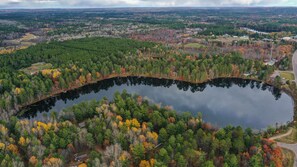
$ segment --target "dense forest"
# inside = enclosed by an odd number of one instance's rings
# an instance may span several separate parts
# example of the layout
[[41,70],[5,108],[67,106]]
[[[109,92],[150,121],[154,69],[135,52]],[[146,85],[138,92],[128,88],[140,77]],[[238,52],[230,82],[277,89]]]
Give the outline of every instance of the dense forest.
[[[8,122],[2,121],[0,125],[1,130],[0,151],[0,162],[1,166],[64,166],[67,164],[76,164],[94,166],[130,166],[151,167],[176,166],[180,167],[187,166],[200,166],[204,167],[225,166],[282,166],[282,153],[280,148],[273,142],[266,139],[262,139],[260,135],[254,134],[251,129],[244,130],[240,127],[233,127],[229,126],[218,130],[214,128],[208,123],[204,123],[200,113],[195,117],[186,112],[179,114],[167,107],[161,107],[155,104],[151,104],[140,96],[136,95],[131,95],[124,91],[115,93],[113,101],[105,100],[84,102],[64,110],[58,114],[54,112],[43,122],[37,121],[19,120],[13,116]],[[77,157],[85,157],[76,162],[75,161],[74,153],[84,153]]]
[[232,53],[224,55],[188,55],[182,54],[175,50],[154,43],[146,42],[141,42],[127,39],[105,38],[87,38],[85,39],[74,40],[63,42],[52,42],[48,44],[41,44],[22,50],[10,55],[3,55],[0,60],[0,104],[1,118],[7,119],[17,111],[19,107],[37,101],[53,94],[57,93],[95,81],[114,76],[148,76],[168,78],[196,82],[204,82],[212,78],[227,77],[243,77],[247,72],[251,78],[262,80],[266,80],[273,71],[274,67],[265,65],[259,61],[248,60],[241,57],[239,53]]

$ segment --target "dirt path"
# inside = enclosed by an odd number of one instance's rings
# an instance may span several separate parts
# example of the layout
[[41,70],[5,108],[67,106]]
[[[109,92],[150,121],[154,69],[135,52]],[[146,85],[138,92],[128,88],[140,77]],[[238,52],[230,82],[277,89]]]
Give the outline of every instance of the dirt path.
[[[277,142],[277,145],[283,148],[289,149],[289,150],[293,151],[295,155],[294,158],[294,165],[292,166],[297,167],[297,143],[293,144],[289,144],[281,142]],[[280,138],[285,137],[291,134],[293,130],[291,127],[285,134],[281,134],[270,138],[271,140],[275,140]]]
[[285,137],[291,134],[293,129],[291,128],[284,134],[280,134],[276,136],[271,137],[270,140],[275,140],[280,138]]

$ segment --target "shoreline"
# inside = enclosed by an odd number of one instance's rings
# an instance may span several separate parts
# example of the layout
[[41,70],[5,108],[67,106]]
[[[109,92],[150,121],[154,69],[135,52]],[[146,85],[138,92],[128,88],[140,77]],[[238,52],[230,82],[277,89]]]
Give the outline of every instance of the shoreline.
[[294,97],[294,93],[290,90],[282,87],[278,87],[274,85],[271,81],[265,81],[254,78],[249,77],[237,76],[225,76],[219,77],[209,78],[203,81],[196,81],[185,79],[181,77],[173,77],[163,76],[144,74],[139,75],[127,73],[125,74],[113,74],[90,81],[83,84],[69,86],[71,87],[64,89],[58,89],[54,91],[49,95],[46,95],[35,100],[27,103],[23,105],[18,105],[16,111],[17,112],[13,115],[23,114],[25,113],[24,109],[28,107],[44,100],[46,100],[59,95],[60,94],[79,89],[85,86],[91,85],[109,79],[115,78],[136,77],[142,77],[158,79],[165,79],[185,82],[193,84],[200,84],[208,82],[215,79],[220,79],[224,78],[229,79],[227,78],[234,79],[244,79],[248,80],[261,82],[271,86],[273,86],[279,89],[283,92],[290,96],[292,98],[293,106],[293,110],[294,114],[293,119],[295,123],[295,118],[297,118],[295,115],[297,114],[297,102]]

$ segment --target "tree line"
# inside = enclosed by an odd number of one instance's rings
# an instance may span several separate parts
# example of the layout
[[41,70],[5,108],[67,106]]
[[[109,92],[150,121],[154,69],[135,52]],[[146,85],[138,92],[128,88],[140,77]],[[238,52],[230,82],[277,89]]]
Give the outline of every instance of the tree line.
[[[112,76],[130,75],[139,76],[139,75],[148,76],[169,78],[194,82],[204,82],[211,79],[221,77],[243,77],[247,72],[250,78],[264,80],[269,79],[269,74],[273,73],[274,67],[265,65],[261,62],[242,58],[239,53],[230,53],[223,55],[213,55],[209,56],[195,55],[188,55],[181,53],[176,50],[154,43],[146,42],[141,42],[127,39],[107,38],[88,38],[61,42],[52,42],[48,44],[40,44],[18,52],[8,55],[3,55],[0,60],[0,118],[7,119],[17,111],[20,106],[28,104],[44,97],[50,96],[55,92],[61,91],[86,84],[90,82],[103,79]],[[48,69],[43,69],[34,73],[25,73],[22,69],[30,67],[33,63],[43,62],[52,64],[52,68]]]

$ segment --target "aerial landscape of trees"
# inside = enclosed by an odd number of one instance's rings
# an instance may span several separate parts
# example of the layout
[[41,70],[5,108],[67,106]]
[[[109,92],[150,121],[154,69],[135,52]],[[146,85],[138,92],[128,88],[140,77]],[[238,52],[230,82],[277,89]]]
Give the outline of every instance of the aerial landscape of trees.
[[264,65],[261,61],[243,59],[238,52],[224,55],[187,55],[155,43],[113,38],[87,38],[62,42],[52,42],[48,44],[42,44],[8,55],[3,55],[0,60],[1,70],[1,92],[0,107],[2,120],[1,129],[2,137],[0,145],[2,150],[0,154],[1,165],[21,164],[25,162],[32,166],[47,165],[71,163],[74,153],[87,151],[89,156],[87,163],[94,166],[102,165],[113,166],[121,165],[126,166],[218,166],[251,166],[262,164],[280,166],[282,162],[281,150],[271,141],[262,139],[261,134],[255,134],[249,129],[244,130],[240,127],[227,127],[219,130],[202,121],[201,116],[194,117],[187,113],[179,114],[169,109],[159,108],[155,105],[150,104],[139,96],[133,96],[123,92],[114,94],[114,101],[108,102],[107,100],[84,102],[66,109],[59,114],[53,112],[45,122],[38,121],[20,120],[11,116],[17,113],[19,107],[52,95],[52,94],[84,85],[95,81],[117,76],[143,76],[163,78],[169,78],[196,83],[204,82],[210,79],[225,77],[243,77],[247,72],[250,78],[260,80],[267,80],[275,67]]
[[87,164],[91,166],[178,166],[203,166],[207,167],[218,166],[260,166],[264,165],[273,166],[280,166],[282,163],[282,158],[281,149],[275,145],[277,143],[262,138],[260,134],[253,134],[250,128],[245,130],[240,127],[234,127],[228,126],[219,130],[213,127],[208,123],[204,123],[201,114],[195,117],[188,113],[177,114],[176,112],[168,108],[161,108],[154,104],[150,104],[140,96],[136,95],[131,95],[125,91],[115,93],[113,101],[105,100],[84,102],[69,108],[58,114],[53,113],[48,117],[46,122],[36,121],[33,122],[26,119],[22,120],[12,117],[9,122],[2,122],[0,125],[1,128],[0,157],[1,166],[23,166],[25,161],[30,166],[50,166],[54,165],[59,166],[72,161],[73,154],[80,152],[88,153],[89,157]]
[[[231,53],[224,55],[205,55],[186,55],[179,52],[155,43],[147,42],[142,42],[126,39],[102,38],[88,38],[63,42],[54,42],[47,44],[42,44],[23,50],[17,52],[11,55],[3,55],[0,61],[1,78],[0,83],[0,102],[1,118],[8,119],[19,107],[49,96],[56,92],[59,92],[86,84],[95,81],[109,77],[126,75],[137,76],[148,76],[169,78],[195,82],[204,82],[210,79],[222,77],[244,77],[244,73],[249,73],[251,78],[263,80],[269,79],[269,74],[273,73],[274,67],[265,65],[259,61],[245,59],[241,57],[239,53]],[[50,68],[42,68],[41,62],[51,64]]]
[[[0,166],[81,166],[99,166],[180,167],[193,166],[210,167],[287,166],[288,157],[275,141],[268,139],[272,135],[282,133],[297,120],[297,92],[292,63],[293,51],[297,49],[296,8],[290,8],[176,8],[157,8],[105,9],[78,9],[70,10],[58,9],[36,10],[32,9],[16,10],[0,10]],[[209,87],[230,88],[235,82],[238,87],[256,87],[262,90],[269,90],[277,101],[284,91],[294,100],[294,118],[285,125],[276,124],[265,129],[253,129],[242,126],[231,126],[219,127],[204,120],[202,113],[193,114],[183,111],[175,111],[172,107],[136,94],[131,94],[127,91],[117,92],[110,98],[105,97],[98,100],[84,101],[56,111],[51,108],[56,99],[60,98],[66,103],[65,94],[76,101],[77,97],[69,91],[82,91],[86,93],[104,90],[118,84],[116,80],[122,80],[123,84],[147,84],[169,86],[173,84],[180,90],[201,91]],[[49,112],[37,113],[27,111],[35,107]],[[103,85],[95,87],[98,82]],[[26,113],[30,117],[22,117]]]

